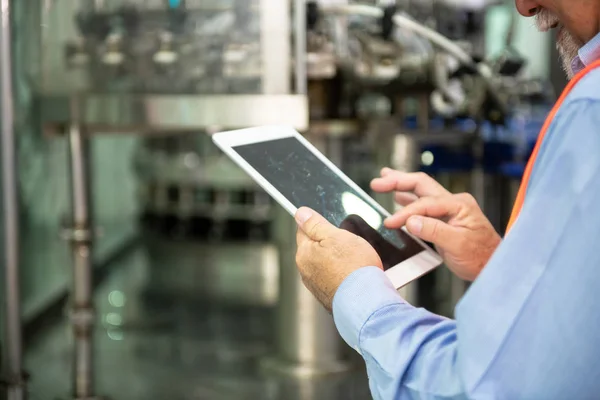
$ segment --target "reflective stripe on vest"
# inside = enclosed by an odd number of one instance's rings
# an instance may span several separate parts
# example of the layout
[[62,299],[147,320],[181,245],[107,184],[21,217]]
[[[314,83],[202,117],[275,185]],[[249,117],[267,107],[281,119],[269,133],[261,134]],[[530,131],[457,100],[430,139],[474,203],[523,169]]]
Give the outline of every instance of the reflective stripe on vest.
[[516,221],[520,213],[524,203],[527,189],[532,171],[543,140],[558,110],[562,105],[565,99],[577,83],[586,75],[595,68],[600,67],[600,59],[587,67],[576,75],[568,84],[552,109],[546,120],[538,137],[534,149],[526,167],[510,218],[506,232],[507,234]]

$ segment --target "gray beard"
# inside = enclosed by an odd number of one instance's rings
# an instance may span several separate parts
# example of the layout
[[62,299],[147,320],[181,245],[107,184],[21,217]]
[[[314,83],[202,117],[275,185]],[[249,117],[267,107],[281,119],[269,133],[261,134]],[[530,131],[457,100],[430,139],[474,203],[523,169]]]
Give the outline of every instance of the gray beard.
[[[557,48],[559,52],[562,66],[569,79],[570,79],[574,76],[574,72],[572,69],[572,61],[578,54],[578,50],[582,47],[584,43],[582,43],[562,27],[557,36]],[[536,15],[536,25],[540,31],[547,31],[560,22],[557,16],[556,16],[543,7]]]
[[560,39],[557,43],[557,48],[560,55],[560,59],[562,67],[566,74],[569,80],[574,77],[575,73],[572,68],[572,62],[574,58],[578,56],[578,50],[584,45],[580,41],[576,39],[569,33],[565,31]]

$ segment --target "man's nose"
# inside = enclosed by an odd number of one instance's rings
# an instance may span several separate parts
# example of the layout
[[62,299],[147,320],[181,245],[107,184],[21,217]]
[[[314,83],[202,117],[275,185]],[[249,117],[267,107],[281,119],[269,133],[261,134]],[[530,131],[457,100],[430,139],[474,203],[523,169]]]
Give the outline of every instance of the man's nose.
[[515,4],[517,9],[520,14],[526,17],[530,17],[535,15],[538,11],[540,7],[539,3],[535,0],[515,0]]

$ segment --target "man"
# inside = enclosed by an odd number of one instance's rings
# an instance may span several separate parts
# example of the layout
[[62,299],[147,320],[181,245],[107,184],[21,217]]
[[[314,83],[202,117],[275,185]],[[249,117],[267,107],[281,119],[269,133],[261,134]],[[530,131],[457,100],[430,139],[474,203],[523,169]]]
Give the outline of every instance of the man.
[[408,174],[385,169],[371,187],[378,192],[396,192],[396,200],[405,207],[385,222],[389,228],[398,228],[405,224],[409,231],[427,241],[433,242],[451,270],[460,277],[474,282],[457,307],[455,322],[407,304],[392,287],[381,268],[381,260],[371,246],[359,237],[331,225],[319,215],[305,208],[299,210],[295,218],[299,224],[297,263],[304,282],[325,307],[332,309],[336,325],[345,341],[362,355],[366,362],[372,394],[377,399],[589,399],[600,397],[600,250],[600,212],[597,206],[600,196],[600,61],[600,0],[516,0],[516,6],[523,16],[535,16],[541,30],[559,28],[558,45],[569,77],[576,75],[549,118],[527,170],[508,234],[501,240],[470,195],[452,195],[431,178],[421,174]]

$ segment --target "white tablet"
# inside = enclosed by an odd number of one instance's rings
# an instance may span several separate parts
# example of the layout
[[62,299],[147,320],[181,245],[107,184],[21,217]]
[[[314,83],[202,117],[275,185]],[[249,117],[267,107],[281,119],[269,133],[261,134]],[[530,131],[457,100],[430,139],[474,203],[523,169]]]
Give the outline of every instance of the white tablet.
[[348,230],[364,238],[371,243],[380,256],[386,274],[397,289],[427,273],[442,263],[441,257],[423,242],[409,234],[406,230],[391,230],[384,227],[383,222],[390,214],[313,146],[300,134],[290,127],[268,126],[217,133],[213,136],[213,140],[218,147],[243,169],[281,205],[293,216],[299,207],[306,206],[320,213],[330,222],[338,227]]

